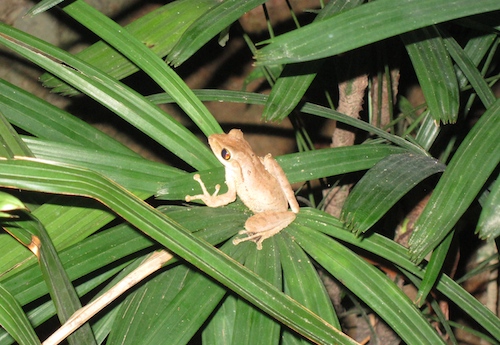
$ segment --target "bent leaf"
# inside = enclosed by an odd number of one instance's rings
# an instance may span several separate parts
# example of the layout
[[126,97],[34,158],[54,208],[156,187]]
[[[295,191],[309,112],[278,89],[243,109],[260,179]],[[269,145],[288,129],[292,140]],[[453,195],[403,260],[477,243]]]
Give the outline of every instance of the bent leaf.
[[380,161],[364,175],[362,179],[356,184],[345,203],[342,212],[342,218],[346,223],[347,227],[357,235],[366,231],[388,212],[390,208],[420,182],[432,175],[441,172],[445,170],[445,166],[435,159],[426,156],[407,153],[391,155]]

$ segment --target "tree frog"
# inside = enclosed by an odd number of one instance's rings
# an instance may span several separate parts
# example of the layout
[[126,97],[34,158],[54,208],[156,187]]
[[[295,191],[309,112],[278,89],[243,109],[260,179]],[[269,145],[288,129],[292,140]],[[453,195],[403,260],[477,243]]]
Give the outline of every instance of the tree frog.
[[[234,239],[232,244],[236,245],[244,241],[255,241],[258,250],[262,250],[262,242],[266,239],[272,237],[290,224],[295,218],[299,210],[299,206],[289,182],[282,169],[270,153],[263,157],[258,157],[253,151],[248,142],[244,139],[242,131],[238,129],[233,129],[227,134],[212,134],[208,139],[210,147],[218,159],[225,166],[225,181],[229,190],[224,194],[218,195],[220,184],[215,185],[215,192],[211,195],[207,190],[198,173],[192,177],[200,184],[203,194],[191,196],[187,195],[185,199],[188,202],[194,200],[202,200],[208,207],[220,207],[235,201],[238,195],[242,201],[254,214],[245,223],[245,230],[241,230],[238,234],[246,234],[247,237]],[[287,210],[290,204],[291,211]]]

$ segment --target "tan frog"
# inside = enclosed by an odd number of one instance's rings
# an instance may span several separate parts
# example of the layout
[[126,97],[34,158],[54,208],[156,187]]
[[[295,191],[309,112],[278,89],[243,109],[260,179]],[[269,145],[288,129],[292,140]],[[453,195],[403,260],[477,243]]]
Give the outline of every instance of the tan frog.
[[[270,153],[263,158],[256,155],[252,150],[249,144],[243,137],[242,131],[238,129],[233,129],[227,134],[213,134],[208,139],[211,149],[225,168],[225,182],[229,188],[225,194],[217,195],[220,189],[220,185],[216,185],[214,195],[208,192],[199,174],[194,175],[194,179],[200,184],[203,194],[191,196],[186,196],[185,200],[189,202],[197,199],[202,200],[208,207],[217,207],[226,205],[236,200],[237,194],[242,201],[254,214],[245,223],[245,230],[241,230],[238,234],[247,234],[247,237],[234,239],[232,243],[236,245],[241,242],[250,240],[256,243],[258,251],[262,249],[262,242],[266,239],[272,237],[290,224],[295,218],[300,209],[289,182],[282,169]],[[287,210],[289,204],[292,211]]]

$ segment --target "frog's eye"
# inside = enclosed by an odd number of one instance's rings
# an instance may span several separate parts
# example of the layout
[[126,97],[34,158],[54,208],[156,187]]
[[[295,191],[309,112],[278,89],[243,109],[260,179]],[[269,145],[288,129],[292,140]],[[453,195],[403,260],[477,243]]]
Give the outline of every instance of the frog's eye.
[[231,154],[230,151],[224,148],[225,149],[222,149],[221,153],[221,157],[225,160],[229,160],[231,158]]

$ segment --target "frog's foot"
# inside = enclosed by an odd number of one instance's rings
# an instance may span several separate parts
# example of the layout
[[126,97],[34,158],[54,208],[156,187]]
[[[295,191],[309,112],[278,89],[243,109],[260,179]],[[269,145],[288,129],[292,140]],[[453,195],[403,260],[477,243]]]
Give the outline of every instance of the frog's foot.
[[193,200],[201,200],[207,203],[206,200],[212,199],[216,198],[218,193],[220,189],[220,185],[218,183],[215,187],[215,192],[212,194],[209,193],[206,187],[199,174],[195,174],[193,177],[194,180],[198,182],[202,190],[203,194],[196,195],[190,196],[192,195],[186,195],[185,199],[188,203],[189,202]]
[[258,250],[262,250],[262,244],[264,240],[273,236],[289,225],[296,217],[295,213],[288,211],[283,212],[265,212],[256,214],[248,219],[245,224],[245,230],[239,231],[239,234],[246,234],[247,237],[233,239],[233,244],[236,245],[242,242],[247,241],[255,242]]
[[200,200],[204,202],[208,207],[218,207],[226,205],[231,202],[235,201],[236,197],[236,189],[230,189],[224,194],[219,195],[220,188],[219,184],[215,185],[215,190],[213,194],[210,194],[207,189],[199,174],[194,174],[193,179],[199,183],[202,190],[203,194],[196,195],[192,196],[188,195],[184,198],[188,202],[195,200]]

